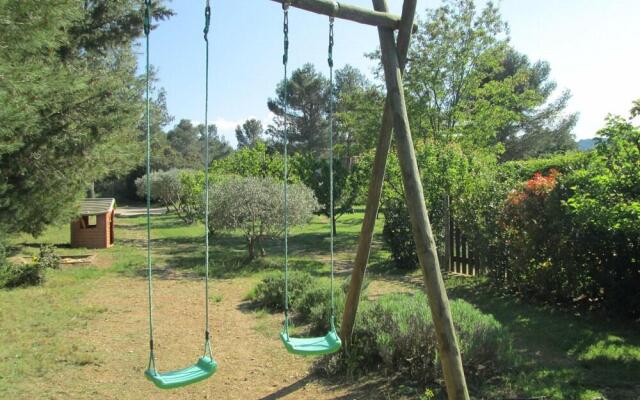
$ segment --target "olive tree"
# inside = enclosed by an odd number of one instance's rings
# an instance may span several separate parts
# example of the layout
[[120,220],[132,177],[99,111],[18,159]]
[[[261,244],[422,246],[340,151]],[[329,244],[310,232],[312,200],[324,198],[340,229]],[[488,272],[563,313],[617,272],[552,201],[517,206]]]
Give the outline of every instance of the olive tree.
[[[152,172],[150,176],[151,188],[151,200],[158,202],[167,208],[167,211],[173,210],[183,222],[190,224],[194,223],[201,215],[201,201],[204,192],[203,188],[204,184],[204,173],[199,171],[172,169],[167,171],[160,171]],[[146,174],[135,181],[138,196],[142,198],[146,198]]]
[[[238,177],[232,176],[214,183],[209,188],[209,231],[214,234],[224,231],[241,230],[246,239],[249,259],[255,258],[258,251],[260,256],[265,256],[264,239],[281,237],[284,232],[284,206],[283,183],[271,178],[245,177]],[[290,226],[302,225],[308,222],[319,207],[312,190],[301,184],[291,184],[288,188],[288,222]]]

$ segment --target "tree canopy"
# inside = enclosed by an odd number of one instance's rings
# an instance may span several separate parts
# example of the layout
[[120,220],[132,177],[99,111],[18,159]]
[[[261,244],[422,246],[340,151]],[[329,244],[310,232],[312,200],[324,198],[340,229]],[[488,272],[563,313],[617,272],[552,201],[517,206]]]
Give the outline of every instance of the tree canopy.
[[235,131],[236,137],[238,144],[238,148],[248,147],[252,147],[260,140],[264,130],[261,121],[254,118],[252,118],[245,121],[242,126],[238,125]]
[[477,10],[473,0],[449,1],[437,9],[428,11],[426,19],[422,20],[412,43],[406,75],[408,112],[417,137],[448,141],[456,139],[477,147],[496,146],[496,151],[503,153],[503,159],[525,158],[575,148],[575,142],[571,132],[577,119],[576,114],[565,114],[565,108],[570,95],[567,90],[554,99],[556,83],[551,80],[549,64],[541,61],[533,63],[510,45],[507,25],[502,19],[496,6],[491,1],[481,10]]
[[[133,41],[142,34],[141,3],[123,2],[63,0],[59,1],[46,0],[35,3],[12,1],[0,3],[0,15],[9,22],[0,24],[0,101],[0,196],[0,230],[21,231],[37,234],[47,225],[70,211],[89,183],[109,174],[124,173],[137,163],[140,152],[137,127],[142,114],[142,84],[136,77],[136,64],[132,49]],[[157,1],[153,13],[154,20],[165,19],[173,13]]]

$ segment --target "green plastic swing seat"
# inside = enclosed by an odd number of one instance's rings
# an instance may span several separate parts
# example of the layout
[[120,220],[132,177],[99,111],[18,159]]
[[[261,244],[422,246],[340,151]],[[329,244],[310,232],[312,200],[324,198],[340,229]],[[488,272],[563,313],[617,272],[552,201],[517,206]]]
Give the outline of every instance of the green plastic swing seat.
[[306,338],[296,338],[290,337],[284,330],[279,334],[288,352],[293,354],[310,356],[330,354],[337,352],[341,347],[341,341],[335,329],[331,329],[324,337]]
[[212,376],[217,371],[217,362],[208,356],[204,356],[199,358],[196,364],[192,366],[183,369],[162,373],[152,370],[145,370],[145,376],[150,380],[158,387],[162,389],[171,389],[189,385],[206,379]]

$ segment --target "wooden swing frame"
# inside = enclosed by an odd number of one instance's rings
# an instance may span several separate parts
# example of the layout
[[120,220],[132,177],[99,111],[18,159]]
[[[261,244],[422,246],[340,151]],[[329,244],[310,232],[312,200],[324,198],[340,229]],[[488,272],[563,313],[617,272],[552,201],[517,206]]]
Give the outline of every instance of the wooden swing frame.
[[[350,343],[372,241],[376,218],[379,208],[386,164],[391,145],[393,131],[395,135],[397,155],[400,164],[405,197],[426,291],[437,337],[437,346],[440,356],[449,400],[468,400],[469,396],[461,358],[446,291],[440,268],[436,246],[427,211],[406,108],[402,75],[406,63],[411,36],[415,28],[414,21],[417,0],[403,0],[402,16],[389,14],[387,0],[372,0],[374,9],[372,10],[328,0],[271,0],[311,12],[334,17],[377,27],[380,42],[381,56],[387,92],[379,138],[376,150],[365,210],[343,316],[340,335],[347,348]],[[394,30],[398,30],[397,38]]]

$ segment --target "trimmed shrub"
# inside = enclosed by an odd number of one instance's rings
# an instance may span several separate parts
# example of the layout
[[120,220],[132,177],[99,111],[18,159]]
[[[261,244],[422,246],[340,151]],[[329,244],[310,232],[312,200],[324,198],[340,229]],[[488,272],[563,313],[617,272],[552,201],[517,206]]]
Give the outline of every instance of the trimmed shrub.
[[[272,311],[283,311],[285,282],[283,272],[275,272],[267,275],[256,285],[248,295],[248,299],[257,306]],[[312,277],[308,272],[293,271],[289,271],[289,291],[288,289],[290,309],[294,306],[312,284]]]
[[500,166],[501,170],[505,173],[515,177],[521,180],[527,180],[536,173],[540,173],[547,176],[551,170],[555,170],[563,174],[567,174],[573,171],[584,168],[589,162],[592,156],[589,152],[576,152],[578,151],[555,155],[550,157],[516,161],[510,161],[506,162]]
[[[284,232],[284,211],[283,184],[271,178],[243,177],[227,177],[229,178],[211,184],[209,194],[209,229],[213,234],[225,231],[241,230],[247,244],[248,255],[250,259],[266,255],[264,247],[264,241],[271,238],[279,238]],[[302,184],[291,184],[288,189],[288,208],[287,221],[290,227],[306,224],[313,216],[313,212],[318,208],[318,204],[311,190]]]
[[[353,341],[348,353],[344,352],[324,358],[324,365],[329,373],[354,373],[380,370],[390,374],[401,374],[409,379],[422,385],[432,383],[441,378],[441,368],[438,362],[435,331],[426,296],[420,292],[414,295],[402,294],[385,295],[377,301],[363,301],[360,307],[354,331]],[[470,304],[462,300],[451,301],[451,309],[467,374],[478,376],[491,376],[507,366],[511,359],[511,339],[507,332],[492,316],[484,314]]]
[[[324,334],[330,327],[331,305],[331,284],[328,278],[317,278],[306,272],[295,271],[289,273],[289,305],[296,322],[309,325],[310,334]],[[284,277],[282,272],[269,274],[253,288],[248,297],[256,306],[272,311],[283,311]],[[336,280],[334,290],[334,299],[336,323],[341,321],[349,278],[342,282]],[[362,291],[363,296],[366,292],[369,282],[365,280]]]

